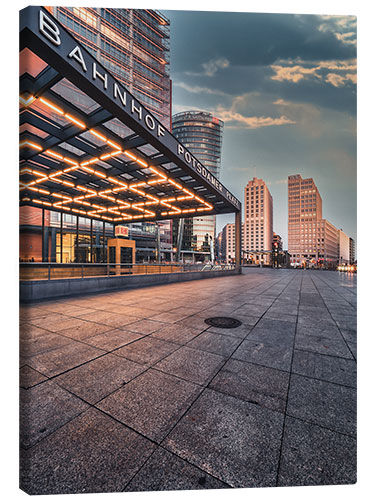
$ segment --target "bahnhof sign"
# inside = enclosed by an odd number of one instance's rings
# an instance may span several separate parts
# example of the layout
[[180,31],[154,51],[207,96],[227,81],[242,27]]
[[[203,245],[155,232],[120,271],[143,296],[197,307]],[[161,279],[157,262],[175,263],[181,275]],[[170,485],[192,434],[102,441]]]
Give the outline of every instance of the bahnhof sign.
[[[29,7],[21,11],[20,28],[21,73],[20,82],[20,204],[37,207],[119,225],[133,222],[150,221],[215,214],[236,213],[236,226],[241,227],[241,203],[136,99],[46,10],[40,7]],[[76,98],[72,101],[66,87],[74,89]]]

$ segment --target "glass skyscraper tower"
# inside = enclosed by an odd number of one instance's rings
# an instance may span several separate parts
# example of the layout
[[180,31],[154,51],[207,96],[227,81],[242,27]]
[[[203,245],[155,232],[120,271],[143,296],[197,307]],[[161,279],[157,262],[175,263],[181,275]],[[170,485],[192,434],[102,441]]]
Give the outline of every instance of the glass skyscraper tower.
[[[172,120],[172,133],[215,177],[219,179],[220,174],[223,128],[223,122],[208,112],[198,111],[187,111],[173,115]],[[183,240],[183,249],[196,251],[209,252],[211,244],[215,239],[215,216],[207,216],[203,217],[196,217],[186,223]],[[190,231],[190,235],[188,234],[187,227]],[[187,248],[190,244],[191,248]]]
[[[164,15],[155,10],[146,10],[113,8],[63,7],[45,7],[88,51],[148,109],[154,114],[167,129],[171,130],[171,84],[169,72],[169,54],[170,22]],[[20,207],[20,253],[22,260],[62,262],[101,262],[106,260],[106,239],[113,236],[113,225],[108,223],[93,221],[91,226],[89,219],[32,207]],[[137,244],[137,259],[154,259],[157,237],[157,227],[155,223],[139,222],[130,225],[130,231]],[[64,78],[54,88],[62,97],[86,111],[94,111],[96,105],[91,99]],[[163,221],[158,223],[162,249],[167,253],[171,251],[171,221]],[[124,124],[115,119],[105,125],[121,137],[128,136],[129,130]],[[143,152],[148,153],[151,146],[146,145]]]

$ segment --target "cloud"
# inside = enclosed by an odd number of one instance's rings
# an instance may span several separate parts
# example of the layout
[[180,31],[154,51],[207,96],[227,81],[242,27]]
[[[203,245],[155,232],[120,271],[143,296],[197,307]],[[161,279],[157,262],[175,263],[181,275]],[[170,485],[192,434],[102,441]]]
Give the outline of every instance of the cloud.
[[230,63],[229,63],[228,59],[224,58],[219,58],[217,59],[211,60],[206,63],[203,63],[202,66],[204,70],[204,74],[207,76],[211,77],[215,75],[219,69],[223,69],[228,67]]
[[[308,63],[304,63],[291,66],[289,61],[281,61],[281,64],[275,65],[271,65],[271,68],[274,73],[269,79],[281,82],[284,81],[289,81],[296,83],[304,79],[312,78],[324,81],[336,87],[343,86],[347,83],[356,83],[356,63],[354,59],[347,61],[321,61],[316,65],[312,65]],[[341,75],[336,72],[345,72],[345,75]],[[330,69],[331,73],[327,73]],[[335,74],[331,72],[335,70]]]
[[191,93],[196,93],[200,94],[203,93],[215,95],[226,95],[226,93],[220,90],[207,87],[205,87],[197,85],[189,85],[183,82],[173,82],[173,86],[179,87]]
[[316,72],[316,68],[305,68],[299,65],[288,67],[277,65],[272,65],[271,68],[276,74],[270,77],[273,80],[282,81],[286,80],[291,81],[296,83],[297,82],[309,75],[313,76],[317,78],[322,78]]
[[234,110],[233,107],[230,109],[226,109],[220,106],[215,110],[215,115],[219,118],[224,121],[226,128],[235,128],[256,129],[264,127],[277,126],[289,124],[295,124],[296,122],[286,117],[285,115],[275,118],[267,116],[246,116],[237,111]]

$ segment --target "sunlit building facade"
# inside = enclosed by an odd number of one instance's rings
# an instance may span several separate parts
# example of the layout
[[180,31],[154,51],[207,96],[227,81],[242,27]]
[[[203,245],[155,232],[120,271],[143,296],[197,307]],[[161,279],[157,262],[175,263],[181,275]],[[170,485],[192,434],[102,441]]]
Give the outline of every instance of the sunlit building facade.
[[[225,263],[229,264],[235,262],[235,246],[236,238],[235,223],[227,223],[223,228],[221,234],[221,253],[222,259]],[[242,222],[242,242],[244,237],[245,224]]]
[[[154,10],[139,10],[112,8],[55,7],[46,8],[91,54],[145,106],[153,113],[167,129],[171,130],[171,83],[169,71],[169,39],[170,33],[169,20],[159,12]],[[107,258],[106,240],[114,236],[114,225],[107,223],[32,207],[20,207],[20,260],[26,260],[60,262],[105,262]],[[129,225],[129,233],[131,238],[135,239],[137,248],[136,257],[138,261],[154,259],[156,255],[156,245],[159,238],[162,258],[169,259],[172,251],[172,221],[160,221],[157,228],[155,223],[140,222]],[[57,83],[53,90],[80,109],[86,112],[95,111],[97,105],[86,95],[64,79]],[[114,119],[104,125],[121,137],[129,135],[129,129],[118,120]],[[144,153],[151,153],[152,146],[144,146]]]
[[245,225],[242,248],[243,248],[245,262],[248,261],[255,263],[261,263],[270,264],[273,238],[273,199],[265,182],[261,179],[255,177],[249,181],[245,188],[244,211],[244,217]]
[[[219,180],[220,174],[222,145],[223,133],[223,122],[210,113],[201,111],[186,111],[172,116],[172,132],[177,139],[188,148],[191,153]],[[183,245],[186,247],[189,240],[191,240],[191,250],[195,252],[209,252],[215,240],[215,231],[216,221],[215,216],[194,217],[190,233],[184,235]]]
[[322,199],[315,183],[312,178],[304,179],[298,174],[288,177],[288,242],[291,265],[297,267],[303,267],[307,266],[333,268],[336,266],[338,257],[338,231],[336,227],[327,220],[322,218]]

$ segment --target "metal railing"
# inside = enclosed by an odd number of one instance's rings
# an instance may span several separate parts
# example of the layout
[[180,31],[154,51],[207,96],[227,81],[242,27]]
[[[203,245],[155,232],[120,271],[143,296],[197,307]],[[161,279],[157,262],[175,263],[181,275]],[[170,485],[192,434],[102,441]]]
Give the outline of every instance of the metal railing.
[[62,263],[20,262],[19,280],[24,281],[39,280],[70,279],[74,278],[79,279],[98,277],[108,277],[117,276],[171,273],[234,270],[236,265],[230,264],[208,264],[164,263],[146,263],[130,264],[108,263]]

